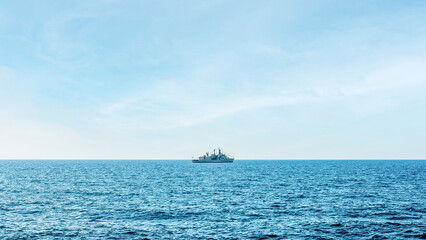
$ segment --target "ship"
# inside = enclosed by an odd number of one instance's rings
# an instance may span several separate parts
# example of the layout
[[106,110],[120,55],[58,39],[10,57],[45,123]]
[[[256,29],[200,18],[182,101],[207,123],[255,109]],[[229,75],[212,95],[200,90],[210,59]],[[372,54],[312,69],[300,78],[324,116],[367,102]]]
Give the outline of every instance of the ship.
[[218,150],[218,154],[216,154],[216,150],[213,150],[213,154],[209,154],[208,152],[204,155],[199,157],[198,159],[192,159],[192,162],[195,163],[233,163],[234,159],[234,157],[232,157],[225,153],[219,148]]

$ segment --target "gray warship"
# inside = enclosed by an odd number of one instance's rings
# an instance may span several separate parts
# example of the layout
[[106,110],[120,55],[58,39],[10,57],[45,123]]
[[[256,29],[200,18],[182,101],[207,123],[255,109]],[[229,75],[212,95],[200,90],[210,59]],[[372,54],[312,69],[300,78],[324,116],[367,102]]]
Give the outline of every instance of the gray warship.
[[199,157],[198,159],[192,159],[192,162],[195,163],[233,163],[234,159],[234,157],[232,157],[226,154],[219,148],[218,150],[218,154],[216,154],[216,150],[213,150],[213,154],[209,154],[208,152],[204,155]]

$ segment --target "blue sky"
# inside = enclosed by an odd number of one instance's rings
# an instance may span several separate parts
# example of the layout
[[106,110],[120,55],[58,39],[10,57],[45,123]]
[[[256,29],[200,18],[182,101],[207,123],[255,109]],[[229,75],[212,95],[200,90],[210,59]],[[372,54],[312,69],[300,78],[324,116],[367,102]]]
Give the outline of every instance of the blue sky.
[[241,159],[327,159],[426,158],[426,1],[129,1],[106,0],[102,1],[0,1],[0,159],[187,159],[219,146]]

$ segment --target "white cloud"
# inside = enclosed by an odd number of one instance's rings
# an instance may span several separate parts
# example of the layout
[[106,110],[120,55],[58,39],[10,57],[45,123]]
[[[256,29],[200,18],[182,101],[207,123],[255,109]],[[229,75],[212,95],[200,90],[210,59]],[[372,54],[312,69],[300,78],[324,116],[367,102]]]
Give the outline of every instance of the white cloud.
[[217,85],[210,88],[211,82],[206,83],[207,87],[202,83],[194,81],[172,81],[158,83],[130,97],[126,97],[122,99],[104,106],[98,116],[103,124],[119,125],[129,129],[169,129],[193,126],[209,122],[246,111],[252,111],[263,108],[296,105],[323,102],[344,101],[346,97],[363,97],[367,94],[372,95],[383,92],[400,91],[401,89],[415,87],[426,82],[425,66],[424,62],[412,61],[398,63],[370,72],[365,73],[363,79],[354,79],[349,83],[345,82],[340,84],[338,79],[334,79],[332,84],[318,85],[315,81],[311,81],[312,85],[290,89],[285,86],[276,85],[274,92],[265,92],[259,85],[259,92],[245,91],[239,91],[228,93],[215,92]]
[[397,91],[407,87],[412,87],[421,84],[426,84],[426,62],[422,61],[408,61],[402,62],[395,63],[378,70],[367,73],[364,80],[357,83],[351,85],[343,86],[341,89],[342,93],[346,95],[357,95],[371,93],[378,91]]

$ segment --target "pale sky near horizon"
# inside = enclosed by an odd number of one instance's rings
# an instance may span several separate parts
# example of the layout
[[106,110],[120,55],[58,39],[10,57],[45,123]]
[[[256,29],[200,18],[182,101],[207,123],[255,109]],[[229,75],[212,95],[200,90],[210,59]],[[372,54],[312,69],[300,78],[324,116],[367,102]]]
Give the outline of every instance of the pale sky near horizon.
[[219,146],[239,159],[378,159],[426,159],[426,1],[394,1],[390,0],[364,1],[140,1],[107,0],[103,1],[0,1],[0,159],[189,159]]

